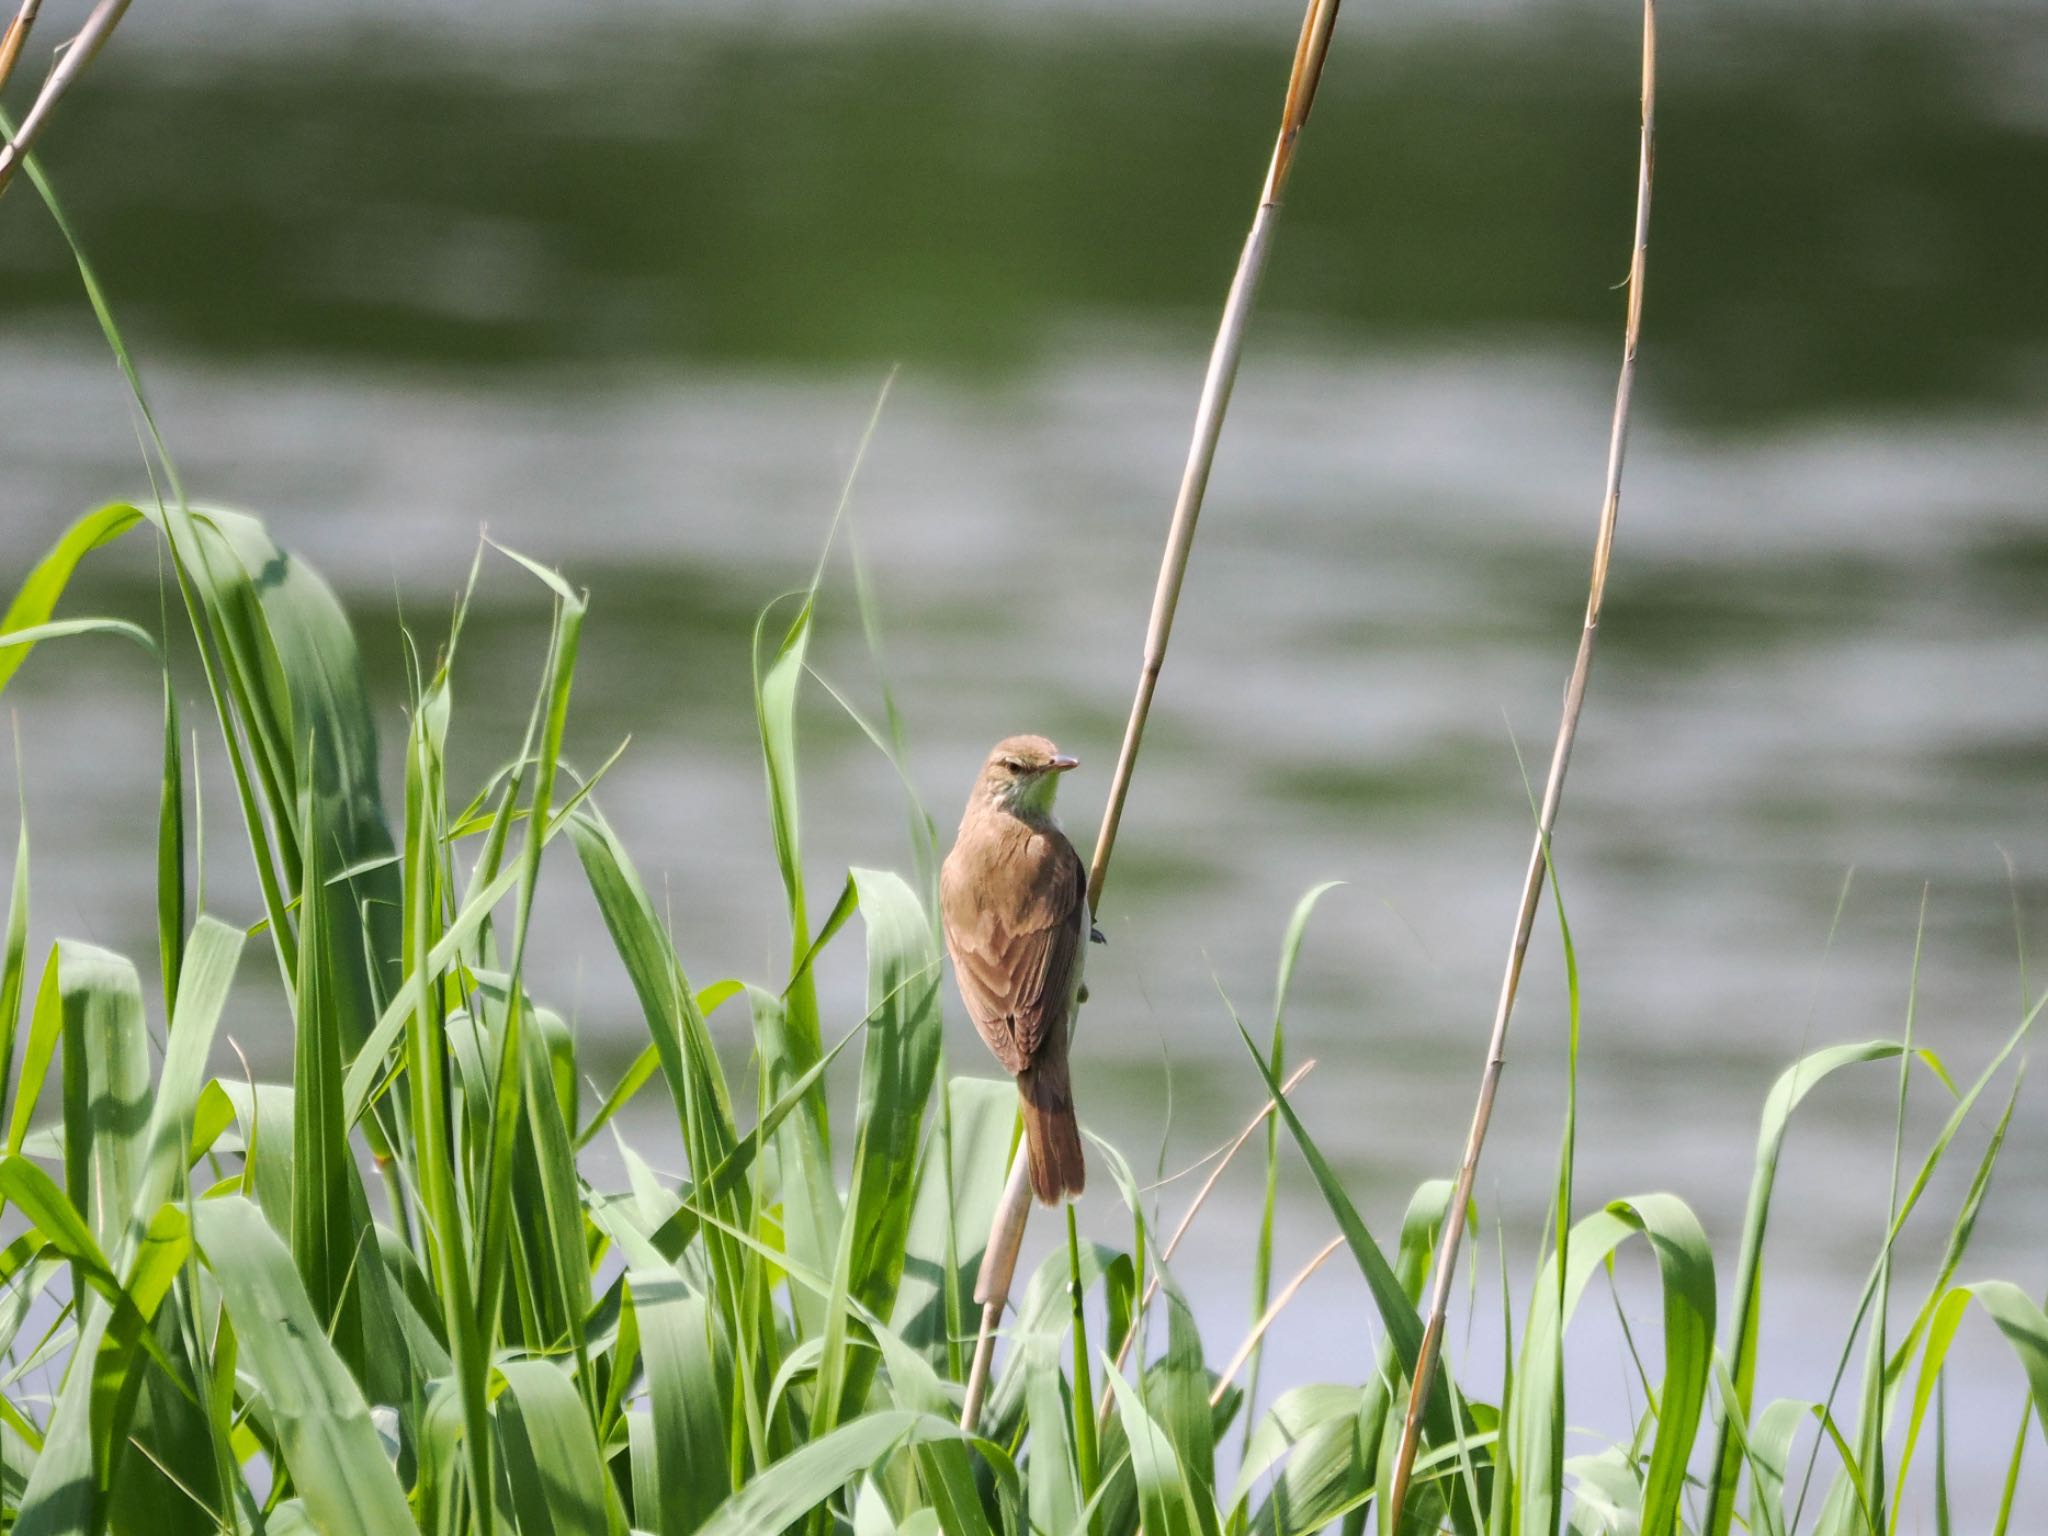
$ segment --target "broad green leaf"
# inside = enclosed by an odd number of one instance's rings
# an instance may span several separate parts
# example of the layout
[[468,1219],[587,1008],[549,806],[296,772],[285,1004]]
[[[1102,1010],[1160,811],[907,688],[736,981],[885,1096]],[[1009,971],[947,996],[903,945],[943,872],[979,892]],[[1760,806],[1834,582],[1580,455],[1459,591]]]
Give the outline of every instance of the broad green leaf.
[[1198,1536],[1216,1529],[1214,1508],[1193,1489],[1167,1435],[1147,1411],[1141,1398],[1116,1369],[1114,1361],[1105,1355],[1101,1362],[1113,1392],[1117,1411],[1129,1448],[1144,1529],[1151,1536]]
[[626,1525],[609,1476],[605,1470],[583,1401],[566,1373],[554,1365],[537,1359],[503,1362],[498,1369],[507,1391],[498,1399],[506,1466],[523,1536],[625,1536]]
[[139,1229],[157,1208],[177,1194],[187,1171],[193,1124],[203,1088],[203,1078],[215,1033],[245,942],[242,932],[209,916],[202,916],[193,930],[186,951],[168,1044],[143,1139],[144,1155],[140,1179],[130,1214],[131,1225]]
[[965,1374],[958,1340],[979,1314],[971,1299],[979,1260],[1008,1169],[1017,1124],[1016,1091],[1011,1082],[957,1076],[946,1086],[950,1112],[925,1142],[892,1322],[901,1334],[956,1380]]
[[[1762,1298],[1762,1257],[1771,1204],[1791,1115],[1808,1094],[1833,1073],[1851,1065],[1895,1058],[1904,1047],[1895,1041],[1875,1040],[1826,1048],[1803,1057],[1779,1077],[1766,1099],[1733,1289],[1734,1311],[1724,1352],[1731,1361],[1736,1404],[1747,1413],[1754,1389],[1756,1344]],[[1707,1536],[1727,1536],[1734,1514],[1734,1494],[1740,1459],[1725,1414],[1717,1422],[1712,1466],[1717,1469],[1708,1491]]]
[[[115,540],[142,521],[142,513],[131,505],[113,503],[86,514],[71,525],[27,576],[0,621],[0,634],[27,630],[47,624],[78,565],[92,551]],[[31,642],[17,647],[0,648],[0,691],[28,657]]]
[[1710,1248],[1696,1218],[1683,1202],[1669,1194],[1652,1194],[1609,1204],[1608,1211],[1647,1238],[1658,1262],[1663,1294],[1665,1369],[1658,1391],[1658,1424],[1644,1488],[1640,1529],[1644,1536],[1671,1536],[1679,1530],[1681,1498],[1710,1374],[1715,1312],[1714,1274]]
[[381,1446],[362,1392],[330,1345],[301,1284],[288,1249],[253,1204],[236,1196],[201,1203],[197,1236],[236,1331],[242,1365],[259,1387],[283,1466],[314,1525],[328,1536],[387,1536],[414,1528],[403,1492]]
[[65,940],[59,944],[57,964],[63,1011],[64,1119],[67,1191],[104,1248],[113,1245],[125,1230],[143,1162],[151,1085],[139,978],[128,960],[95,946]]
[[[939,998],[940,962],[929,922],[907,884],[894,874],[856,869],[852,876],[867,929],[868,1027],[864,1045],[855,1144],[846,1218],[851,1245],[848,1288],[864,1307],[884,1317],[892,1313],[906,1260],[906,1243],[912,1219],[922,1131],[940,1051],[942,1027]],[[849,1405],[860,1404],[871,1370],[856,1361],[849,1370],[845,1388]]]
[[727,1453],[732,1394],[729,1381],[730,1361],[717,1347],[712,1311],[705,1297],[690,1290],[673,1268],[636,1268],[627,1279],[645,1363],[649,1409],[647,1453],[651,1507],[636,1507],[637,1524],[659,1536],[689,1536],[730,1495],[732,1488]]
[[930,1440],[964,1438],[958,1427],[944,1419],[913,1411],[889,1409],[856,1418],[761,1470],[749,1483],[726,1501],[700,1530],[701,1536],[758,1536],[787,1529],[813,1509],[840,1494],[845,1487],[897,1449]]

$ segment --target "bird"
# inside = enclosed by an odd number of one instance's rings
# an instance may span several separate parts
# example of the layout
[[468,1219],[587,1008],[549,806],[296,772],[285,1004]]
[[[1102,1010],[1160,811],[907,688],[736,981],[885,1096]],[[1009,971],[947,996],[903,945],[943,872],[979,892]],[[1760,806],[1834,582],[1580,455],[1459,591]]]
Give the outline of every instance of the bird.
[[1092,935],[1084,867],[1052,811],[1059,778],[1079,764],[1042,735],[1016,735],[997,743],[983,764],[939,880],[942,924],[963,1002],[986,1044],[1018,1085],[1033,1191],[1049,1207],[1083,1192],[1086,1171],[1073,1100],[1068,1054],[1070,1021],[1080,997],[1086,940]]

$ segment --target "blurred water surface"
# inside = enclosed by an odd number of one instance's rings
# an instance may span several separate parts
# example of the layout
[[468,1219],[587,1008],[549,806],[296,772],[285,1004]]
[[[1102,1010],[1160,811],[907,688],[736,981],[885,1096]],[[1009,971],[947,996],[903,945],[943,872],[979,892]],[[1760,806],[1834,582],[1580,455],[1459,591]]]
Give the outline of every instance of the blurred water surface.
[[[880,380],[902,368],[853,500],[851,530],[875,576],[918,789],[946,829],[990,739],[1041,729],[1084,757],[1064,809],[1085,845],[1114,754],[1204,351],[1264,161],[1296,15],[1264,0],[1244,10],[1061,6],[1029,19],[915,6],[475,10],[138,9],[47,139],[47,162],[102,273],[194,494],[258,509],[344,593],[379,681],[389,748],[401,732],[399,613],[431,647],[483,527],[592,590],[572,739],[586,765],[633,736],[604,800],[666,901],[692,975],[776,979],[784,942],[752,728],[746,638],[760,605],[807,578]],[[2048,284],[2048,33],[2025,7],[1723,7],[1668,16],[1646,347],[1615,581],[1558,848],[1585,995],[1580,1186],[1587,1201],[1669,1186],[1694,1202],[1730,1263],[1763,1092],[1803,1046],[1902,1029],[1924,894],[1917,1033],[1967,1079],[2019,1019],[2024,985],[2014,926],[2047,908]],[[1302,1109],[1386,1228],[1417,1180],[1455,1165],[1531,824],[1515,744],[1540,774],[1579,617],[1619,336],[1634,149],[1637,20],[1628,6],[1347,10],[1254,330],[1115,870],[1080,1053],[1085,1116],[1144,1164],[1176,1169],[1229,1134],[1257,1100],[1219,985],[1263,1033],[1280,930],[1306,885],[1341,877],[1313,927],[1290,1018],[1291,1053],[1319,1057]],[[74,932],[140,953],[149,945],[155,686],[126,656],[52,649],[18,683],[40,938]],[[143,488],[128,409],[49,221],[21,189],[0,223],[0,551],[9,582],[87,505]],[[1875,1070],[1803,1110],[1781,1198],[1763,1390],[1819,1392],[1883,1222],[1893,1079]],[[1482,1203],[1524,1253],[1542,1223],[1562,1102],[1563,971],[1552,920],[1540,925]],[[894,773],[820,689],[805,718],[806,843],[820,891],[849,863],[909,863]],[[487,575],[457,686],[461,769],[478,776],[514,746],[547,623],[540,590],[502,564]],[[642,1030],[595,913],[565,866],[548,893],[537,965],[603,1074],[626,1061]],[[2023,1109],[1970,1268],[2042,1286],[2048,1129]],[[1281,1379],[1363,1373],[1362,1289],[1328,1270],[1275,1350]],[[1222,1335],[1241,1325],[1249,1166],[1193,1249],[1189,1284]],[[879,701],[842,559],[831,576],[817,665],[867,709]],[[139,543],[89,565],[69,611],[158,612],[155,558]],[[217,754],[207,760],[211,905],[254,916]],[[1992,1344],[1972,1414],[1974,1476],[2002,1455],[2017,1378]],[[256,963],[235,1030],[261,1066],[289,1065]],[[1284,1213],[1284,1257],[1319,1245],[1329,1220],[1299,1186]],[[1909,1232],[1924,1274],[1964,1169]],[[851,951],[826,975],[828,1003],[852,1022],[859,979]],[[1923,1138],[1946,1110],[1924,1078],[1911,1126]]]

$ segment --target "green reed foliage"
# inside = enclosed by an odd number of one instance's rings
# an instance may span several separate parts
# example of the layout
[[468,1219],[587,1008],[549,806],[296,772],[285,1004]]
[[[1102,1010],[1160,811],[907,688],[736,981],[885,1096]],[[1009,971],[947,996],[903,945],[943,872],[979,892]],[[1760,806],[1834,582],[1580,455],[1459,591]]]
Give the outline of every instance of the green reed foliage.
[[[30,986],[28,828],[20,832],[1,983],[11,1130],[0,1190],[17,1232],[1,1255],[0,1339],[10,1363],[0,1404],[0,1508],[15,1531],[628,1532],[632,1531],[1305,1532],[1366,1517],[1389,1467],[1422,1328],[1417,1304],[1450,1187],[1434,1180],[1411,1201],[1390,1256],[1364,1213],[1380,1197],[1345,1184],[1280,1086],[1280,1038],[1247,1054],[1370,1291],[1382,1341],[1376,1373],[1360,1384],[1290,1384],[1265,1408],[1226,1387],[1146,1229],[1136,1180],[1106,1147],[1107,1180],[1132,1212],[1128,1248],[1070,1237],[1025,1288],[981,1436],[955,1428],[974,1260],[1014,1142],[1008,1084],[939,1073],[942,971],[927,903],[901,874],[855,869],[776,983],[694,985],[619,836],[563,753],[585,600],[548,570],[510,555],[555,615],[530,717],[510,759],[457,807],[446,783],[465,598],[430,668],[413,668],[398,825],[387,828],[362,659],[331,590],[243,514],[115,506],[84,517],[28,577],[0,632],[0,686],[36,645],[119,635],[163,666],[171,641],[116,620],[53,618],[72,569],[95,548],[142,528],[161,537],[216,679],[222,737],[245,756],[249,850],[277,887],[256,924],[188,910],[185,766],[172,725],[163,762],[159,972],[172,986],[158,1059],[138,968],[101,948],[59,940]],[[1503,1393],[1467,1392],[1445,1369],[1404,1527],[1465,1533],[1551,1531],[1898,1530],[1930,1416],[1945,1461],[1941,1382],[1951,1343],[1973,1309],[2010,1341],[2034,1395],[2048,1389],[2048,1318],[2008,1282],[1956,1283],[2014,1107],[2010,1096],[1948,1229],[1933,1283],[1901,1334],[1877,1331],[1908,1214],[2034,1025],[2037,1002],[1977,1078],[1958,1088],[1926,1048],[1883,1039],[1821,1049],[1788,1070],[1766,1105],[1749,1207],[1725,1307],[1709,1240],[1683,1199],[1658,1191],[1571,1211],[1576,1109],[1567,1114],[1555,1226]],[[1926,1063],[1954,1103],[1937,1139],[1900,1173],[1893,1219],[1844,1343],[1870,1337],[1855,1430],[1825,1400],[1754,1405],[1764,1241],[1791,1115],[1831,1075],[1883,1060]],[[649,1043],[613,1093],[586,1111],[576,1035],[525,982],[525,936],[537,884],[556,870],[588,886],[639,1002]],[[1599,1453],[1565,1456],[1564,1335],[1591,1281],[1639,1238],[1654,1262],[1663,1343],[1645,1357],[1649,1405],[1628,1437]],[[250,940],[268,948],[288,987],[291,1081],[252,1084],[217,1061],[215,1030]],[[785,809],[772,820],[777,861],[798,869],[794,720],[813,589],[764,677],[763,752]],[[622,1143],[625,1187],[609,1187],[585,1166],[589,1144],[631,1106],[674,1116],[688,1171],[675,1185]],[[859,930],[868,954],[865,1012],[835,1019],[798,989],[822,950]],[[1152,1271],[1167,1278],[1134,1372],[1094,1351],[1090,1307],[1122,1338]],[[762,1068],[743,1092],[720,1063],[717,1032],[750,1029]],[[861,1057],[855,1099],[829,1114],[825,1070],[849,1048]],[[1316,891],[1287,926],[1279,991],[1283,1001]],[[1215,1446],[1242,1413],[1242,1466],[1220,1481]],[[809,1011],[819,1046],[792,1055],[792,1020]],[[1113,1405],[1099,1431],[1092,1405],[1099,1370]]]
[[[135,641],[164,678],[156,857],[158,1017],[132,959],[65,938],[32,952],[28,816],[19,830],[0,970],[0,1528],[40,1536],[237,1533],[757,1536],[780,1531],[968,1536],[1276,1536],[1379,1524],[1424,1326],[1419,1305],[1452,1187],[1431,1179],[1406,1201],[1391,1254],[1374,1229],[1390,1193],[1345,1182],[1282,1087],[1286,993],[1319,887],[1286,928],[1269,1045],[1242,1031],[1256,1084],[1279,1107],[1247,1246],[1265,1299],[1284,1147],[1290,1144],[1371,1294],[1377,1363],[1365,1381],[1285,1384],[1269,1404],[1219,1376],[1122,1156],[1100,1145],[1101,1194],[1129,1213],[1127,1242],[1067,1237],[1023,1286],[978,1434],[958,1429],[975,1267],[1016,1139],[1011,1085],[944,1069],[940,953],[930,907],[931,822],[911,791],[912,875],[853,869],[821,915],[806,894],[797,743],[824,562],[784,628],[754,635],[770,855],[788,893],[788,971],[697,985],[599,797],[610,760],[581,775],[564,755],[587,600],[546,566],[505,553],[553,617],[529,716],[507,761],[459,799],[448,782],[451,741],[493,732],[456,709],[466,594],[426,665],[411,639],[399,799],[385,799],[375,712],[353,631],[331,589],[251,516],[188,503],[89,267],[86,287],[135,388],[161,498],[87,513],[22,578],[0,626],[0,691],[41,644]],[[1555,1200],[1518,1339],[1502,1255],[1502,1386],[1478,1392],[1440,1360],[1402,1533],[1794,1532],[1894,1536],[1924,1509],[1948,1523],[1948,1397],[2008,1388],[1947,1377],[1956,1334],[1978,1312],[2012,1348],[2031,1405],[2048,1396],[2048,1316],[2011,1282],[1958,1280],[1992,1183],[2038,1001],[1966,1088],[1909,1036],[1822,1048],[1790,1068],[1767,1101],[1730,1290],[1687,1202],[1657,1190],[1578,1209],[1576,1096],[1567,1105]],[[1824,1397],[1755,1404],[1767,1224],[1792,1114],[1834,1074],[1885,1061],[1930,1068],[1953,1109],[1915,1165],[1906,1157],[1901,1089],[1891,1218]],[[528,934],[541,881],[580,881],[598,908],[648,1039],[603,1101],[586,1107],[578,1036],[527,977]],[[1613,1445],[1568,1456],[1566,1334],[1594,1277],[1641,1248],[1660,1303],[1655,1343],[1639,1351],[1646,1407]],[[260,912],[209,911],[196,829],[168,656],[186,645],[198,659],[257,878]],[[186,633],[56,613],[80,562],[139,532],[157,538]],[[1891,1327],[1906,1224],[1987,1091],[2008,1094],[1917,1309]],[[278,970],[291,1078],[253,1083],[216,1048],[219,1022],[252,946]],[[828,1009],[812,979],[818,954],[859,934],[867,965],[862,1012]],[[620,1132],[623,1113],[672,1118],[686,1167],[666,1178]],[[852,1101],[830,1104],[828,1068],[849,1049],[860,1059]],[[879,744],[902,769],[907,733],[887,697]],[[2024,1414],[2002,1501],[2014,1511],[2032,1413]],[[721,1064],[720,1036],[754,1044],[746,1081]],[[1855,1423],[1836,1413],[1862,1338]],[[588,1149],[608,1132],[623,1172],[601,1175]],[[1099,1351],[1138,1326],[1135,1366]],[[872,640],[880,614],[864,582],[859,603]],[[1930,1436],[1935,1475],[1909,1479]],[[1571,1067],[1580,1046],[1573,960]]]

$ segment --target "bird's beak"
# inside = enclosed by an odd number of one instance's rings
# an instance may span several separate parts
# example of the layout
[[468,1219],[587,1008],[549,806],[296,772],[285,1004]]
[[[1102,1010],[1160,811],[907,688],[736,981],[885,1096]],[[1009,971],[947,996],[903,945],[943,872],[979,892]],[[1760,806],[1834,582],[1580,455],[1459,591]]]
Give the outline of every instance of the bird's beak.
[[1079,766],[1079,758],[1063,754],[1054,756],[1051,760],[1049,766],[1049,772],[1062,773]]

